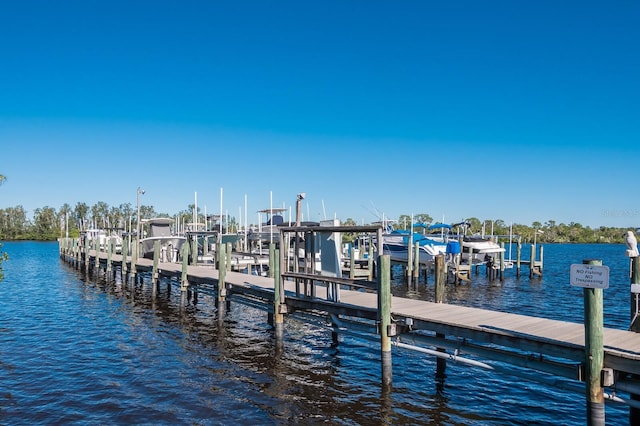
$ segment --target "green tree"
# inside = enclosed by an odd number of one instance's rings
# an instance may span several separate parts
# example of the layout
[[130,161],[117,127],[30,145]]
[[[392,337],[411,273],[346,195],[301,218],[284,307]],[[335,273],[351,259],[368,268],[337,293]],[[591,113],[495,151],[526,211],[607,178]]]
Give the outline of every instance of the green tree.
[[[342,243],[350,243],[354,241],[355,239],[356,234],[355,233],[351,233],[343,232],[342,234],[341,232],[341,237]],[[357,223],[351,218],[347,218],[342,224],[342,225],[347,226],[357,226]]]
[[88,227],[88,222],[87,217],[89,210],[88,204],[82,202],[78,202],[74,209],[74,216],[78,229],[82,231],[86,230]]
[[[2,281],[4,277],[3,267],[2,265],[4,261],[8,260],[8,254],[5,252],[0,251],[0,281]],[[0,175],[0,185],[2,185],[6,179],[5,175]],[[2,239],[2,233],[0,228],[0,239]],[[0,249],[2,248],[2,244],[0,244]]]
[[95,228],[109,228],[108,218],[109,210],[109,206],[104,202],[100,201],[91,207],[91,218],[93,222]]
[[78,232],[76,227],[71,228],[69,224],[73,224],[72,218],[73,212],[69,204],[65,203],[58,211],[58,223],[60,223],[60,237],[69,236],[74,238],[79,236],[79,232]]
[[400,215],[396,224],[394,227],[396,229],[409,229],[412,223],[410,215],[402,214],[404,215]]
[[[153,206],[140,205],[140,212],[141,220],[146,219],[157,217],[162,217],[161,215],[157,214]],[[168,217],[168,214],[164,216]]]
[[34,223],[32,229],[32,238],[36,240],[55,240],[58,234],[60,229],[55,209],[48,207],[39,208],[34,211]]
[[25,209],[21,206],[17,206],[15,207],[10,207],[0,211],[0,222],[1,226],[0,230],[5,240],[21,240],[28,239],[28,234],[30,225],[27,219]]
[[433,220],[433,219],[430,215],[425,213],[420,213],[422,214],[418,214],[414,215],[414,223],[419,223],[427,225],[427,226],[432,224]]
[[469,223],[470,225],[467,230],[468,235],[469,234],[480,233],[482,229],[482,223],[478,218],[472,217],[465,220],[465,221]]
[[425,213],[415,214],[414,213],[412,222],[412,216],[404,214],[400,215],[396,227],[398,229],[408,229],[414,224],[420,223],[421,224],[430,225],[434,219],[431,216]]
[[135,210],[130,203],[124,203],[119,205],[118,209],[121,215],[122,225],[118,226],[129,230],[129,225],[134,226],[133,218],[137,212]]

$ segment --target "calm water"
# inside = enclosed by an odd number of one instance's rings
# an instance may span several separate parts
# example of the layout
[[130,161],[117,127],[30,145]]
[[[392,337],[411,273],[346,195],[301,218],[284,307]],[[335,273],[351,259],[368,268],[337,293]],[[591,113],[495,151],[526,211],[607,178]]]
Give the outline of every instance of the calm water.
[[[420,354],[393,349],[393,391],[382,395],[380,388],[379,345],[342,335],[337,346],[332,343],[331,333],[322,327],[289,319],[285,325],[284,351],[277,355],[265,312],[233,302],[221,329],[217,324],[212,300],[205,296],[181,309],[179,292],[163,281],[158,296],[153,300],[148,280],[135,286],[88,277],[59,260],[57,243],[2,243],[11,260],[5,264],[5,279],[0,285],[0,424],[95,424],[204,425],[227,424],[368,424],[507,425],[585,424],[585,396],[459,364],[449,363],[444,390],[435,388],[435,360]],[[487,283],[482,276],[474,276],[472,285],[448,286],[447,303],[464,305],[577,322],[582,322],[582,290],[569,286],[569,264],[596,257],[611,268],[610,288],[605,291],[605,326],[626,329],[630,320],[628,264],[623,245],[545,245],[545,277],[530,280],[526,268],[524,277],[517,280],[514,271],[507,271],[504,282]],[[607,424],[628,424],[628,407],[607,402]],[[394,293],[433,300],[432,280],[428,287],[407,293],[399,282],[394,284]]]

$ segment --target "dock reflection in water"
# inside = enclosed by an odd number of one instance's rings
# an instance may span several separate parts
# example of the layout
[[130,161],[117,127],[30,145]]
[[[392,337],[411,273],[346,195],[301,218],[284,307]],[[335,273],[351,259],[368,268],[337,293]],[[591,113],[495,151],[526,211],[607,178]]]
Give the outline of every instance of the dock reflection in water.
[[[285,328],[284,350],[278,354],[265,312],[233,302],[221,329],[218,324],[212,298],[203,295],[181,308],[178,288],[167,291],[168,281],[161,280],[161,289],[153,299],[149,278],[133,288],[118,281],[90,278],[58,260],[56,243],[3,243],[12,260],[5,264],[5,281],[0,284],[0,381],[4,388],[0,398],[0,420],[6,424],[64,423],[109,424],[436,424],[551,424],[582,425],[585,419],[584,396],[449,362],[444,386],[440,389],[435,379],[435,360],[416,353],[393,349],[393,388],[389,394],[381,394],[379,345],[341,334],[336,346],[328,329],[288,318]],[[507,278],[503,283],[485,283],[480,276],[469,286],[448,286],[447,302],[574,321],[582,315],[579,293],[574,292],[554,274],[562,274],[562,265],[554,273],[554,248],[546,247],[545,274],[541,280]],[[628,280],[622,272],[619,285],[627,292],[618,296],[616,290],[605,294],[605,325],[619,327],[628,319]],[[607,423],[628,423],[626,406],[607,405]],[[432,281],[426,290],[423,284],[412,297],[431,297]],[[402,283],[394,283],[395,294],[403,292]],[[577,262],[594,254],[577,254]]]

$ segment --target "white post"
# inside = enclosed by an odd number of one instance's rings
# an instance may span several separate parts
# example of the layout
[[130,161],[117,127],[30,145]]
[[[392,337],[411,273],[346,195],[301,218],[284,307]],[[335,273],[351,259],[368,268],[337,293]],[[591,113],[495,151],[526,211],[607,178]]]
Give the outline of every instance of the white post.
[[[137,220],[136,237],[136,241],[139,242],[141,238],[140,237],[141,228],[140,217],[140,195],[145,193],[146,192],[139,187],[137,189]],[[138,250],[138,244],[137,244],[135,249]]]
[[248,251],[247,242],[248,225],[247,206],[247,194],[245,194],[245,204],[244,208],[245,212],[244,231],[244,247],[245,251]]
[[197,192],[194,192],[194,200],[193,219],[193,226],[195,227],[197,223]]

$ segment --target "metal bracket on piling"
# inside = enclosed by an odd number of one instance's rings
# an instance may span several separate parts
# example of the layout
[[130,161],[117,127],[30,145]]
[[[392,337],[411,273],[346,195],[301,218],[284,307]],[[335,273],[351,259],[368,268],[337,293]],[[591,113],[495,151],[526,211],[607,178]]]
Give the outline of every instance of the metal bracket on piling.
[[614,370],[611,368],[603,368],[601,371],[601,387],[609,387],[613,386],[615,382],[614,376]]

